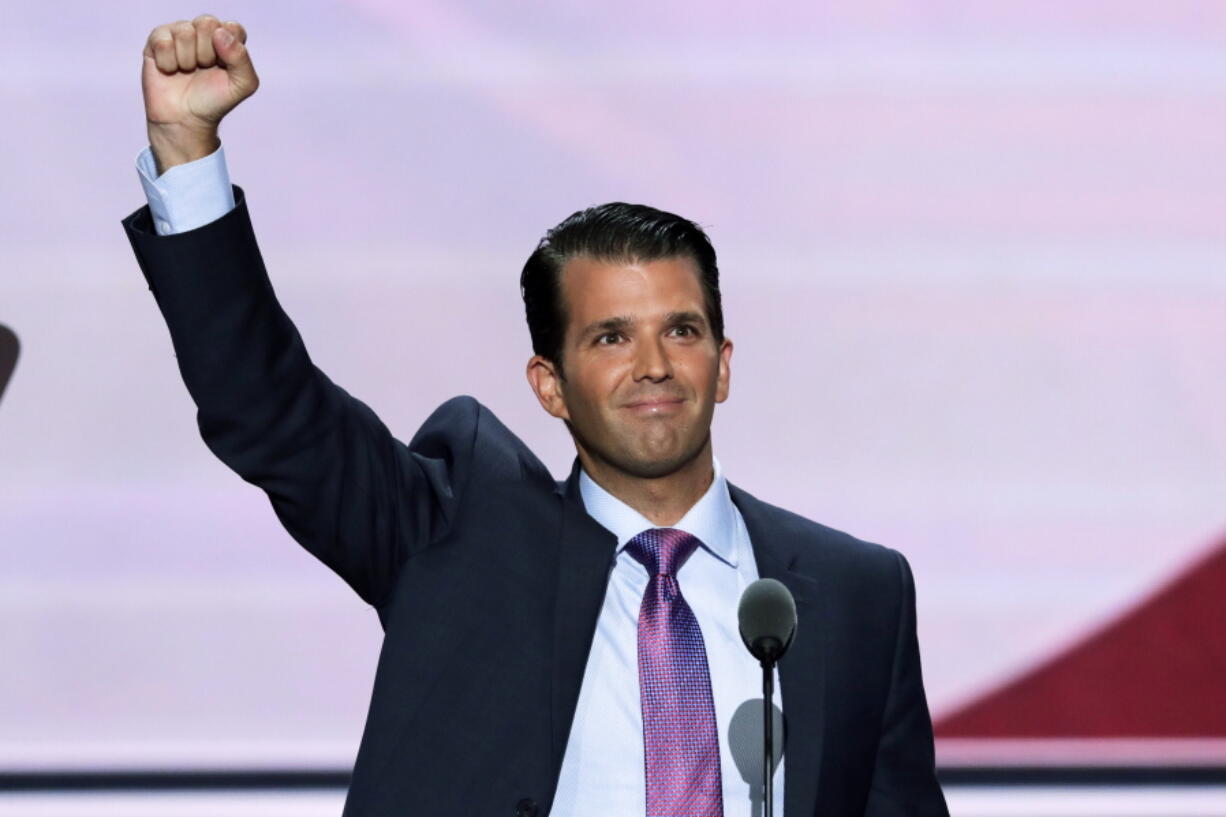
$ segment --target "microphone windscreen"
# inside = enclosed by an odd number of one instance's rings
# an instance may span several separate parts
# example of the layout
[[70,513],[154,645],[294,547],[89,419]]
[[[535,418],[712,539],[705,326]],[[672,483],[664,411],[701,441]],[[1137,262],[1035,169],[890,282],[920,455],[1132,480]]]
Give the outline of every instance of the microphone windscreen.
[[738,611],[738,620],[741,637],[749,650],[760,660],[766,658],[777,660],[786,650],[794,636],[797,620],[795,601],[789,590],[780,581],[764,577],[750,584],[742,595]]

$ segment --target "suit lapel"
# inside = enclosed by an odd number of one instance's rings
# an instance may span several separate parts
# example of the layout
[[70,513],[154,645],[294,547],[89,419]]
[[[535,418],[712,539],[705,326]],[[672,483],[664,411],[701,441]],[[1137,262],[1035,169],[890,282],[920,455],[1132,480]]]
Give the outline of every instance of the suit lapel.
[[820,624],[829,617],[822,615],[821,604],[829,595],[821,590],[822,575],[811,575],[799,564],[802,541],[788,533],[788,526],[779,524],[774,516],[778,511],[729,484],[731,496],[746,524],[760,576],[781,581],[796,599],[798,620],[795,638],[787,653],[779,663],[780,691],[785,722],[785,759],[784,812],[789,815],[810,815],[815,813],[824,735],[823,711],[827,648],[825,631]]
[[616,537],[586,514],[578,486],[579,466],[577,460],[570,477],[558,490],[562,508],[559,538],[559,551],[554,620],[554,636],[552,670],[552,727],[555,770],[560,769],[574,715],[585,668],[616,552]]

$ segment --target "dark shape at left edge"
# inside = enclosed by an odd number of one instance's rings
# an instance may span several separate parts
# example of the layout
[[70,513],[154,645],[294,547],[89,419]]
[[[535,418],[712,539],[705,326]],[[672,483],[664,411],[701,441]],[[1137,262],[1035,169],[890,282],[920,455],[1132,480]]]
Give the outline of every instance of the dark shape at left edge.
[[20,345],[16,334],[7,326],[0,324],[0,398],[2,398],[6,387],[16,366]]

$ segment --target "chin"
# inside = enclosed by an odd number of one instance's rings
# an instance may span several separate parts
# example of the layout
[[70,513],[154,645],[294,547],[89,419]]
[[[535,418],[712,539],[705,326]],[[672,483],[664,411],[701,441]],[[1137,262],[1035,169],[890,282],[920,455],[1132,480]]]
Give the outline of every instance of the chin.
[[641,479],[656,479],[666,477],[680,470],[689,461],[684,458],[669,458],[656,460],[640,459],[612,462],[618,469],[634,477]]
[[681,470],[694,461],[702,452],[706,444],[706,436],[698,444],[684,448],[673,448],[662,450],[626,452],[620,457],[610,458],[610,462],[620,470],[637,478],[646,479],[655,479],[668,476]]
[[669,476],[683,469],[700,456],[709,443],[710,435],[709,422],[703,427],[701,435],[695,436],[696,424],[678,423],[666,427],[662,424],[618,426],[611,424],[575,424],[571,421],[566,424],[577,446],[584,450],[594,459],[602,462],[616,471],[635,479],[657,479]]

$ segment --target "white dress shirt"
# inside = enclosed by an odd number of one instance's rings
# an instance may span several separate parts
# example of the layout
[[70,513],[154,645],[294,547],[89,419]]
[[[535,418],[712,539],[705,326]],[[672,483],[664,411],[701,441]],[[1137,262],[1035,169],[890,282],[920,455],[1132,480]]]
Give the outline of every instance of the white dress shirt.
[[[637,653],[637,622],[640,605],[649,580],[647,569],[624,550],[628,541],[643,530],[657,526],[581,473],[579,486],[587,513],[617,537],[618,549],[588,660],[551,814],[555,817],[621,817],[646,814],[643,735]],[[751,798],[761,801],[761,741],[760,702],[747,720],[738,719],[738,734],[732,735],[733,716],[742,704],[761,701],[761,669],[740,640],[736,612],[741,594],[758,576],[750,540],[740,512],[733,503],[717,459],[713,482],[701,499],[672,527],[694,535],[702,544],[677,571],[677,584],[699,623],[707,654],[719,741],[725,817],[751,817],[762,813]],[[775,771],[774,814],[783,816],[783,761]],[[745,780],[733,754],[749,774]]]
[[[646,568],[623,550],[628,541],[643,530],[657,526],[581,473],[580,490],[587,513],[617,537],[618,548],[588,659],[551,813],[552,817],[625,817],[646,814],[643,736],[637,653],[637,616],[649,578]],[[761,814],[761,669],[740,640],[736,612],[741,594],[759,576],[749,537],[739,510],[733,504],[720,465],[714,461],[714,480],[702,498],[673,527],[694,535],[702,544],[677,572],[677,582],[701,629],[707,654],[719,739],[725,817],[756,817]],[[172,168],[159,177],[148,147],[137,157],[137,167],[158,234],[166,235],[198,228],[228,213],[236,205],[221,147],[210,156]],[[775,770],[774,813],[783,817],[784,762]],[[750,707],[737,718],[733,735],[734,716],[743,705]]]

